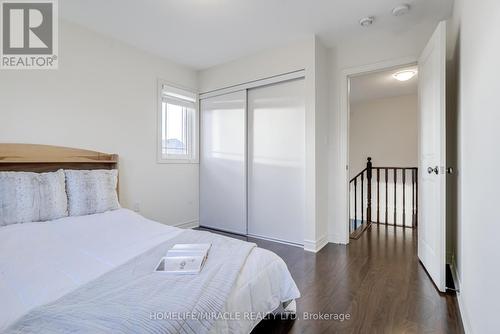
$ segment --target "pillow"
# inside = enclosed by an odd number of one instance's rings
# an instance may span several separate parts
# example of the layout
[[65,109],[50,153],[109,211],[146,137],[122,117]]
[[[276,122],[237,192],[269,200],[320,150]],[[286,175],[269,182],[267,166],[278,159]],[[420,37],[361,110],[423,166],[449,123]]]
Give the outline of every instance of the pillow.
[[56,172],[44,173],[16,172],[0,172],[0,226],[21,223],[51,220],[67,216],[68,215],[67,198],[65,187],[65,175],[62,169]]
[[66,187],[68,199],[69,216],[75,216],[99,213],[120,208],[116,191],[117,183],[117,170],[65,170],[66,180]]

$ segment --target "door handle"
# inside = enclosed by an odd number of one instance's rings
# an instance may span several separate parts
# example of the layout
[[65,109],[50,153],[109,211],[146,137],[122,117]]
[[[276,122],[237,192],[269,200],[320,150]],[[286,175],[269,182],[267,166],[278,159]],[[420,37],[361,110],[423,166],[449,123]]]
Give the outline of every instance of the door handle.
[[430,174],[435,173],[437,176],[439,173],[439,169],[437,165],[436,167],[432,168],[433,167],[428,167],[427,171],[429,175]]

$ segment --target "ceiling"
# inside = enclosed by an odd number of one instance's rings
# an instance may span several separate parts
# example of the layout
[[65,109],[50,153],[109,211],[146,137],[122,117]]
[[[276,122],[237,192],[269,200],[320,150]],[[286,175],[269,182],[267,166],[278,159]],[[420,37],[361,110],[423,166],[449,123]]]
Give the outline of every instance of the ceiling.
[[407,95],[417,94],[418,86],[418,74],[408,81],[397,81],[392,75],[397,72],[406,69],[417,69],[417,66],[406,66],[378,72],[357,76],[350,79],[350,103],[356,103],[365,102],[370,100],[393,97]]
[[[351,39],[361,35],[382,33],[403,34],[409,30],[435,25],[438,21],[448,17],[451,12],[453,0],[255,0],[65,0],[59,2],[60,14],[62,18],[122,41],[149,52],[196,69],[203,69],[272,47],[283,45],[316,34],[328,46],[332,46],[344,39]],[[409,14],[399,17],[391,16],[391,9],[403,2],[410,4],[412,9]],[[375,22],[371,27],[363,28],[358,23],[359,19],[368,15],[375,15]]]

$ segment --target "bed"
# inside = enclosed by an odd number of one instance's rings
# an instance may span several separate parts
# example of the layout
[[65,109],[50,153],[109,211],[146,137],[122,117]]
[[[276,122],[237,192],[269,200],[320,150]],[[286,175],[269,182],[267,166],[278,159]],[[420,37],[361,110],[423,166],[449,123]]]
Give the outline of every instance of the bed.
[[[249,333],[264,315],[277,309],[284,304],[292,306],[294,301],[300,294],[283,260],[272,252],[229,238],[196,231],[188,231],[154,222],[126,208],[106,212],[81,216],[71,216],[49,221],[8,225],[0,227],[0,332],[10,328],[38,310],[44,310],[44,319],[50,318],[50,305],[74,303],[73,295],[87,297],[80,292],[108,277],[108,283],[114,280],[112,274],[161,246],[180,239],[187,240],[198,237],[212,240],[219,245],[232,244],[236,249],[248,247],[249,251],[230,286],[220,312],[225,315],[212,321],[206,331],[210,333]],[[118,157],[97,152],[44,146],[0,144],[0,170],[50,171],[59,168],[95,169],[102,168],[111,169],[117,167]],[[122,325],[121,332],[138,331],[137,324]],[[67,327],[57,327],[61,333],[88,327],[71,327],[73,323]],[[145,324],[140,329],[155,331],[159,329]],[[84,321],[97,323],[97,319],[85,318]],[[176,279],[177,287],[182,287],[182,279]],[[183,332],[195,332],[181,326]],[[170,305],[169,300],[163,300],[164,305]],[[210,270],[210,260],[210,256],[206,264]]]

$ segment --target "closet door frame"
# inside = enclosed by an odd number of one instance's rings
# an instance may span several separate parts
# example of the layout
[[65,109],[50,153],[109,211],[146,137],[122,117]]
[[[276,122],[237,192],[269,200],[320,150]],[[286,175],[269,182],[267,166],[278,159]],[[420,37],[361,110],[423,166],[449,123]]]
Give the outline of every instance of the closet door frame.
[[[202,145],[201,141],[203,137],[201,133],[203,124],[201,104],[204,99],[210,98],[233,93],[239,91],[245,91],[245,111],[245,132],[244,136],[245,140],[245,151],[244,155],[245,161],[245,194],[246,216],[246,232],[245,236],[253,236],[248,234],[249,226],[249,196],[249,152],[251,143],[250,142],[249,128],[253,125],[249,119],[248,102],[248,91],[253,88],[258,88],[270,85],[277,84],[300,79],[305,79],[306,69],[301,69],[286,73],[231,86],[199,94],[200,130],[199,141],[200,153],[200,162],[201,164]],[[303,247],[303,244],[297,244],[277,239],[260,236],[254,236],[255,237],[260,239],[269,240],[286,244]],[[221,229],[222,232],[229,232],[235,234],[239,234],[229,231],[225,231]],[[201,184],[201,176],[198,183]],[[306,206],[306,218],[307,216],[307,204]],[[208,227],[215,230],[220,230],[215,228]],[[307,224],[307,217],[304,223]],[[306,197],[307,195],[307,186],[306,188]],[[305,197],[303,201],[307,201]],[[306,151],[307,149],[307,142],[306,144]],[[307,183],[307,176],[305,180]],[[307,170],[307,165],[305,167]],[[201,207],[201,202],[199,206]]]
[[250,89],[287,81],[297,79],[305,78],[305,69],[301,69],[299,70],[290,72],[278,75],[256,80],[223,88],[211,91],[206,92],[199,95],[199,100],[226,94],[231,93],[238,91]]

